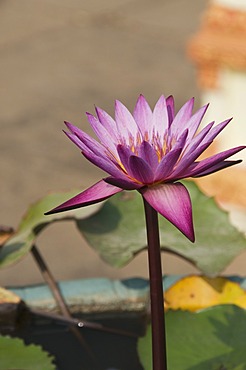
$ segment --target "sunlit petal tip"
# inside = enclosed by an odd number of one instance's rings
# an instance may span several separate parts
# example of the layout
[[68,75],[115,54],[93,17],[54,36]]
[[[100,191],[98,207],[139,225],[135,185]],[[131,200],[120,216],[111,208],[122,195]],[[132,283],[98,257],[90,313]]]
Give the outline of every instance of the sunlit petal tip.
[[133,115],[137,122],[139,122],[139,120],[144,119],[147,121],[149,121],[151,116],[152,116],[152,111],[149,104],[147,100],[143,94],[140,94],[137,100],[134,110]]
[[79,129],[74,125],[71,123],[67,121],[64,121],[64,123],[69,130],[73,133],[77,130]]
[[167,104],[166,103],[166,99],[164,95],[162,94],[159,99],[158,99],[156,104],[154,108],[154,110],[159,106],[163,106],[161,107],[165,106],[165,108]]
[[172,184],[164,184],[158,185],[151,187],[147,187],[139,190],[147,202],[158,212],[168,220],[186,236],[191,242],[195,242],[195,237],[194,232],[192,216],[192,209],[190,197],[188,192],[184,185],[180,183],[176,183]]
[[189,99],[184,105],[184,106],[187,105],[191,106],[193,109],[195,98],[193,97]]
[[187,124],[191,118],[194,104],[194,98],[192,98],[186,102],[179,110],[175,116],[171,125],[171,127],[173,134],[177,134],[180,132],[181,128],[182,130],[186,128]]
[[174,97],[171,95],[167,97],[166,100],[167,109],[169,122],[169,126],[170,126],[174,118],[175,114],[175,110]]
[[144,136],[146,132],[151,132],[153,128],[152,125],[153,125],[152,118],[152,111],[147,101],[143,95],[141,94],[138,98],[135,107],[134,106],[133,116],[137,124],[139,129],[143,136]]
[[117,125],[118,131],[124,137],[128,138],[129,133],[135,137],[138,131],[138,128],[136,123],[132,115],[126,106],[123,104],[118,100],[116,100],[115,103],[115,120]]
[[137,100],[136,105],[136,106],[140,104],[141,106],[141,104],[145,104],[149,105],[144,95],[142,94],[140,94]]
[[166,99],[166,101],[170,102],[174,102],[174,98],[173,95],[169,95]]
[[202,117],[203,118],[209,107],[210,103],[208,103],[206,104],[199,109],[203,110]]
[[114,103],[115,107],[115,109],[119,106],[124,104],[122,103],[121,102],[121,101],[117,99],[116,98]]
[[100,202],[108,198],[117,193],[122,191],[122,189],[108,183],[102,180],[92,186],[81,193],[72,198],[44,214],[48,215],[74,209],[90,205]]
[[102,124],[106,119],[106,122],[108,117],[112,119],[104,110],[97,106],[95,106],[95,111],[98,119]]
[[99,122],[97,118],[95,116],[88,112],[86,112],[87,120],[88,118],[89,123],[97,121]]

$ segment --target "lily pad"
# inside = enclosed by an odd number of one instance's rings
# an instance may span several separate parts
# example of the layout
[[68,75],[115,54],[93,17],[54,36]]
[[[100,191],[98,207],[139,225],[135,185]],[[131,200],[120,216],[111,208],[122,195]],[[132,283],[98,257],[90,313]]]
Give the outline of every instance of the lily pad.
[[[246,338],[246,311],[235,306],[229,305],[224,305],[211,308],[195,313],[176,311],[168,311],[166,314],[167,336],[167,346],[168,368],[170,370],[246,370],[246,364],[245,348]],[[152,369],[151,338],[151,327],[149,326],[145,337],[141,338],[138,343],[138,350],[140,359],[145,370]]]
[[8,336],[0,336],[0,369],[9,370],[17,369],[20,370],[55,370],[55,366],[52,362],[53,358],[39,346],[31,344],[32,345],[25,345],[21,339],[16,338],[12,338]]
[[[193,212],[196,240],[195,244],[192,243],[171,224],[164,217],[159,216],[160,234],[162,249],[179,255],[191,262],[204,273],[211,276],[218,274],[240,253],[246,249],[246,237],[230,224],[229,220],[228,213],[219,208],[214,199],[208,197],[202,193],[194,182],[187,181],[183,184],[188,188],[191,196],[193,207]],[[117,267],[121,267],[130,262],[136,254],[146,248],[146,235],[143,204],[140,193],[133,192],[124,192],[116,195],[106,202],[99,212],[86,219],[77,221],[77,225],[89,243],[100,255],[109,264]]]
[[74,219],[82,219],[90,216],[99,210],[102,206],[102,204],[98,204],[74,210],[67,212],[50,215],[44,215],[44,213],[78,193],[80,191],[74,191],[66,193],[58,193],[50,194],[33,204],[27,211],[18,228],[17,232],[14,233],[12,237],[8,238],[4,245],[0,249],[0,268],[9,266],[25,256],[30,250],[35,241],[38,234],[47,226],[54,221]]

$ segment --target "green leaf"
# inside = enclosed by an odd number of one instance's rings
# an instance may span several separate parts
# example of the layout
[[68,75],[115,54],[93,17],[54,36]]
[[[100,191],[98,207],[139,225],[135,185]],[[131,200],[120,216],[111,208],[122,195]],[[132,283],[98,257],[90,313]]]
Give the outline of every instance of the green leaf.
[[39,346],[31,344],[32,345],[25,345],[21,339],[8,337],[8,336],[0,336],[0,369],[5,370],[11,370],[15,369],[22,370],[55,370],[55,366],[52,362],[53,358]]
[[[178,311],[167,311],[166,316],[168,370],[246,370],[246,358],[245,354],[246,332],[246,311],[235,306],[229,305],[224,305],[194,313]],[[141,338],[138,343],[138,351],[141,362],[145,370],[150,370],[152,366],[151,341],[151,327],[149,326],[145,337]]]
[[59,220],[80,219],[87,218],[99,210],[102,206],[102,204],[98,204],[66,212],[46,216],[44,213],[67,200],[79,192],[72,191],[67,193],[57,193],[48,195],[37,202],[30,207],[21,222],[16,233],[10,238],[7,241],[0,250],[0,267],[6,267],[16,262],[27,254],[30,250],[35,241],[38,234],[47,226],[51,223]]
[[[195,229],[196,240],[195,244],[192,243],[171,224],[163,217],[159,217],[161,243],[163,249],[177,254],[187,259],[195,265],[204,273],[211,276],[218,274],[240,253],[246,249],[246,240],[243,234],[230,224],[229,220],[228,213],[222,210],[218,207],[213,199],[206,196],[201,192],[194,182],[188,181],[183,182],[190,192],[193,206],[193,214]],[[131,261],[135,255],[146,247],[146,236],[143,205],[141,197],[138,192],[124,192],[116,195],[106,202],[99,212],[84,220],[79,220],[77,223],[80,230],[84,235],[90,245],[97,250],[103,259],[110,264],[114,266],[120,267]]]

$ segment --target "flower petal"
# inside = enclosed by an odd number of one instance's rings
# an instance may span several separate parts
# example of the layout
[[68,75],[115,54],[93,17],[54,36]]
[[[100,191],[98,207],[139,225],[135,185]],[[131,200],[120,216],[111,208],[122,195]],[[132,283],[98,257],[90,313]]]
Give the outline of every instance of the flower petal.
[[172,172],[176,163],[177,162],[182,151],[182,148],[178,148],[169,152],[168,154],[163,157],[156,170],[155,175],[154,181],[156,182],[160,181],[164,181]]
[[[203,141],[205,137],[207,139],[207,138],[208,134],[212,127],[214,123],[215,122],[211,122],[211,123],[207,125],[191,140],[187,146],[185,150],[185,155],[189,156]],[[210,142],[212,139],[211,137]]]
[[102,125],[100,121],[91,114],[90,113],[86,113],[88,120],[93,130],[99,139],[102,144],[113,153],[116,154],[116,148],[114,142],[114,138],[112,137],[110,132],[106,130],[104,126]]
[[154,175],[152,170],[149,164],[144,160],[143,159],[133,155],[129,158],[129,167],[130,165],[132,175],[135,179],[143,184],[150,184],[152,183],[154,179]]
[[118,165],[111,160],[109,159],[105,156],[99,156],[91,152],[85,152],[85,151],[81,153],[83,154],[85,158],[98,167],[109,174],[116,177],[122,177],[120,176],[125,174],[123,172]]
[[201,161],[197,163],[197,164],[190,172],[188,176],[200,176],[201,173],[203,173],[211,168],[217,165],[233,155],[246,148],[246,146],[239,146],[216,154]]
[[238,160],[232,161],[233,160],[229,161],[224,161],[217,164],[208,168],[209,169],[202,171],[204,172],[199,172],[199,174],[191,177],[200,177],[208,175],[214,173],[218,171],[232,166],[238,164],[242,162],[242,160]]
[[[115,103],[115,119],[117,127],[118,133],[119,133],[121,138],[128,139],[130,134],[134,139],[139,131],[139,130],[136,122],[133,117],[129,111],[120,101],[116,100]],[[128,140],[126,142],[128,145]]]
[[158,212],[168,220],[176,227],[189,239],[194,242],[195,238],[194,233],[192,217],[192,209],[190,197],[188,192],[184,185],[180,183],[176,183],[174,184],[162,184],[151,187],[147,187],[139,190],[147,202]]
[[102,180],[92,186],[81,193],[48,212],[45,214],[51,214],[60,212],[74,209],[86,206],[100,202],[108,198],[117,193],[122,191],[122,189],[109,184],[103,180]]
[[91,151],[76,135],[69,132],[66,132],[65,130],[63,131],[68,138],[82,151]]
[[189,129],[188,140],[192,139],[196,132],[204,116],[209,105],[208,103],[207,105],[205,105],[195,112],[195,114],[191,116],[191,117],[184,125],[184,129],[187,128]]
[[206,140],[213,140],[227,125],[232,119],[231,117],[230,119],[228,119],[218,124],[211,130],[207,136]]
[[153,127],[154,133],[155,135],[159,134],[159,137],[163,137],[165,132],[168,128],[169,119],[168,114],[166,100],[164,96],[162,95],[157,102],[154,108],[153,113]]
[[150,143],[146,141],[143,141],[140,146],[139,149],[139,157],[140,157],[146,161],[151,167],[152,168],[156,168],[158,165],[158,158],[155,150],[152,145],[148,144]]
[[183,105],[174,118],[173,121],[171,125],[171,130],[172,134],[177,135],[179,134],[177,133],[182,133],[184,128],[186,129],[187,128],[185,124],[187,123],[190,118],[191,117],[194,103],[194,98],[192,98]]
[[138,99],[134,109],[133,116],[136,122],[143,137],[147,133],[152,133],[153,127],[152,116],[152,112],[150,107],[148,103],[143,95],[140,95]]
[[171,95],[166,98],[166,101],[167,107],[169,122],[169,128],[174,118],[175,114],[174,99],[172,95]]
[[188,129],[186,129],[178,139],[173,146],[171,144],[171,150],[175,150],[181,148],[184,150],[184,149],[186,145],[188,133]]
[[87,154],[88,155],[93,153],[97,156],[107,157],[106,156],[106,150],[104,146],[93,138],[75,126],[70,123],[66,122],[65,123],[66,125],[72,133],[71,133],[64,131],[67,137],[81,149],[83,154]]
[[116,123],[110,115],[105,111],[98,107],[96,107],[96,113],[100,122],[111,135],[114,139],[116,141],[117,141],[118,135],[116,124]]
[[207,142],[209,143],[206,143],[197,147],[194,151],[184,155],[179,162],[176,168],[172,174],[172,180],[176,179],[180,179],[185,177],[189,177],[187,175],[187,171],[189,171],[189,166],[193,164],[196,159],[205,151],[212,142]]
[[103,180],[107,182],[110,184],[121,188],[125,190],[133,190],[138,189],[142,187],[143,187],[143,185],[135,182],[129,179],[128,180],[120,178],[110,177],[106,178]]
[[133,154],[133,152],[128,148],[130,147],[119,144],[117,147],[118,154],[121,162],[127,173],[131,176],[132,176],[132,174],[131,169],[129,165],[129,159]]

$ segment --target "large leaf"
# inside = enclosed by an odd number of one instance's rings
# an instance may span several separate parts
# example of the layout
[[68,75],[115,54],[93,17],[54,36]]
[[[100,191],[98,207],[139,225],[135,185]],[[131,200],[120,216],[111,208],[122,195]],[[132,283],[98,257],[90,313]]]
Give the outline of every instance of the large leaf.
[[102,204],[98,204],[66,212],[46,216],[44,213],[67,200],[79,192],[77,191],[66,193],[62,193],[50,194],[34,204],[30,207],[21,222],[16,233],[8,239],[0,250],[0,267],[6,267],[16,262],[27,254],[33,245],[38,234],[49,224],[55,221],[69,219],[81,219],[89,217],[101,208]]
[[[226,305],[224,306],[219,306],[196,313],[192,313],[179,311],[168,311],[166,315],[167,333],[167,346],[168,368],[170,370],[246,370],[246,357],[245,353],[246,345],[246,311],[234,306]],[[151,339],[151,327],[149,326],[145,337],[140,339],[138,345],[138,350],[141,361],[145,370],[149,370],[152,368]]]
[[39,346],[33,345],[25,345],[23,341],[17,338],[13,338],[6,336],[0,336],[0,369],[5,370],[11,370],[15,369],[22,370],[55,370],[55,366],[52,362],[53,358]]
[[[159,218],[161,242],[163,249],[180,255],[187,259],[195,265],[203,272],[208,275],[215,275],[222,271],[239,253],[246,249],[246,240],[243,234],[230,224],[227,212],[220,210],[213,199],[206,196],[201,192],[194,182],[186,181],[184,183],[191,195],[193,207],[193,213],[195,228],[196,241],[194,245],[186,238],[171,224],[167,220],[160,216]],[[96,249],[104,260],[112,265],[120,267],[126,264],[139,252],[146,246],[146,236],[143,206],[141,196],[136,192],[125,192],[116,195],[106,202],[100,211],[87,219],[77,221],[78,227],[92,247]]]

